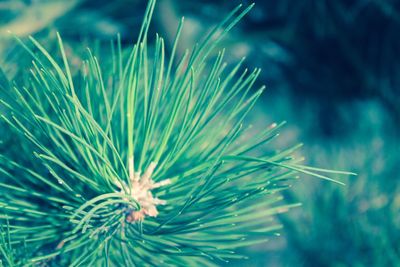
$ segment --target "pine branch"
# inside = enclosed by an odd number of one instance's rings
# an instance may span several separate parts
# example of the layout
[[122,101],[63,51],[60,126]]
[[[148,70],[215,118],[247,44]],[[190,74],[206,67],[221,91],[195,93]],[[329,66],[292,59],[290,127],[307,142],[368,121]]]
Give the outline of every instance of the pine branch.
[[250,135],[244,121],[265,88],[254,89],[260,69],[241,71],[242,61],[229,70],[224,61],[224,50],[220,51],[215,59],[210,59],[210,54],[229,31],[252,7],[237,7],[191,51],[187,51],[180,59],[175,57],[183,22],[178,27],[172,53],[166,51],[163,38],[157,35],[153,48],[148,46],[147,38],[155,1],[149,1],[137,43],[125,54],[119,39],[110,47],[110,56],[100,60],[100,56],[88,49],[78,69],[71,65],[61,37],[57,35],[60,56],[54,57],[37,41],[31,37],[28,42],[17,39],[32,58],[30,73],[18,78],[12,83],[3,82],[1,104],[6,111],[1,117],[6,129],[15,140],[11,147],[0,154],[0,214],[5,214],[14,228],[11,232],[15,242],[25,242],[30,251],[27,257],[27,264],[49,263],[72,266],[107,266],[166,265],[189,266],[217,265],[231,259],[246,258],[235,253],[235,249],[263,242],[281,227],[270,218],[297,205],[281,205],[279,192],[288,188],[287,181],[296,177],[296,173],[301,172],[325,179],[329,178],[316,173],[323,170],[301,166],[292,155],[297,146],[278,152],[266,153],[265,145],[277,136],[277,125],[273,124],[261,133]]

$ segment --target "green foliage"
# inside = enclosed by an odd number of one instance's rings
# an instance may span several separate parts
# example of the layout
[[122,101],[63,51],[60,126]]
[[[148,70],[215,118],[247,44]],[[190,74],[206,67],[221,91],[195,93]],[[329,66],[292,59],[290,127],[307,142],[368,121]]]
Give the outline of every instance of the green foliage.
[[212,60],[209,55],[227,33],[251,8],[237,7],[191,51],[187,50],[180,59],[175,56],[183,21],[178,27],[172,51],[166,52],[163,38],[156,36],[153,48],[147,45],[148,32],[155,1],[149,1],[137,43],[131,48],[123,49],[119,39],[111,45],[108,56],[104,53],[95,53],[88,49],[79,65],[69,63],[71,57],[58,34],[59,57],[53,56],[37,41],[30,36],[29,43],[16,39],[28,53],[33,63],[28,74],[23,71],[11,82],[2,74],[1,85],[2,128],[7,132],[0,153],[0,218],[8,230],[1,233],[2,262],[15,260],[11,246],[25,243],[28,251],[19,257],[17,264],[47,264],[55,266],[121,266],[164,265],[191,266],[218,265],[231,259],[246,258],[235,253],[236,249],[265,241],[281,227],[271,219],[274,214],[284,212],[297,204],[279,204],[282,198],[279,192],[289,187],[288,182],[300,172],[331,180],[320,173],[326,170],[301,166],[292,153],[300,146],[290,147],[281,151],[270,151],[265,146],[276,138],[280,125],[274,124],[259,133],[253,133],[244,120],[265,88],[252,89],[261,70],[242,70],[243,60],[229,69],[224,62],[224,49]]
[[286,234],[287,246],[281,258],[286,260],[279,262],[283,265],[326,266],[398,266],[400,261],[400,250],[397,244],[400,237],[400,215],[398,211],[400,207],[400,190],[398,179],[400,152],[398,144],[398,131],[397,127],[390,118],[384,108],[373,102],[362,104],[363,109],[359,109],[359,114],[351,113],[352,119],[356,118],[357,124],[352,129],[353,135],[345,139],[331,140],[317,140],[314,148],[304,153],[319,155],[312,160],[312,164],[325,165],[327,161],[336,163],[336,167],[358,170],[357,179],[352,178],[346,179],[346,187],[334,187],[329,184],[309,183],[305,181],[295,187],[296,199],[301,199],[303,204],[301,212],[291,212],[281,217]]

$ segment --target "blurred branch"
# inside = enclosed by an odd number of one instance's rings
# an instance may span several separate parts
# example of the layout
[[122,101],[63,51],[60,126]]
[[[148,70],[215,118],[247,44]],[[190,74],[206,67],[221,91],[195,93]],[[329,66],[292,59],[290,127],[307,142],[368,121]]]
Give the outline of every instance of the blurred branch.
[[25,36],[30,35],[39,31],[47,27],[51,24],[58,18],[64,15],[76,6],[81,0],[71,0],[69,1],[63,1],[41,2],[36,2],[29,6],[30,7],[21,8],[21,14],[10,22],[5,24],[0,27],[0,33],[4,34],[9,31],[17,35],[21,36]]

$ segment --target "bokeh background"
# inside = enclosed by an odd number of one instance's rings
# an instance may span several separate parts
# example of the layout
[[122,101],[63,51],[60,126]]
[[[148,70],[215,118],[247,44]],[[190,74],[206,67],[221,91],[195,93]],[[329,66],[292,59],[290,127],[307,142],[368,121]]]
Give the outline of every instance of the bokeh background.
[[[227,48],[228,61],[234,62],[246,55],[248,67],[261,67],[263,71],[259,84],[267,84],[268,89],[252,116],[255,125],[276,121],[288,121],[279,142],[283,144],[302,142],[306,163],[318,167],[352,171],[359,174],[355,177],[337,177],[347,184],[342,186],[308,177],[301,177],[285,195],[286,202],[303,202],[302,206],[276,218],[284,225],[281,236],[273,238],[267,243],[242,251],[251,258],[234,266],[400,266],[400,140],[400,1],[392,0],[258,0],[252,11],[224,41],[223,46]],[[101,49],[101,44],[120,34],[124,45],[132,44],[137,34],[146,4],[144,0],[52,0],[0,0],[0,66],[8,76],[12,77],[24,59],[9,37],[8,30],[22,37],[32,35],[51,46],[56,32],[60,31],[71,57],[84,44],[91,44]],[[172,41],[180,16],[186,16],[181,48],[190,47],[239,3],[251,4],[244,0],[158,0],[151,34],[161,33],[167,41]]]

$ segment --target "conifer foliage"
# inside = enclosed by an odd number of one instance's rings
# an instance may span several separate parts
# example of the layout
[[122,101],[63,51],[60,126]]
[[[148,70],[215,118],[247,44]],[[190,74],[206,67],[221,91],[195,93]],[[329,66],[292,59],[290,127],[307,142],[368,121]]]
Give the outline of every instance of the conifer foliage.
[[112,43],[108,53],[96,54],[88,48],[80,64],[73,64],[58,34],[58,53],[51,53],[32,37],[27,40],[16,39],[33,61],[30,70],[21,69],[13,81],[8,81],[5,74],[1,73],[1,126],[6,135],[2,135],[0,157],[0,260],[6,266],[40,265],[57,266],[192,266],[219,265],[224,262],[245,257],[235,253],[236,249],[265,241],[281,227],[272,220],[272,215],[285,211],[293,205],[280,204],[280,191],[288,188],[287,182],[301,172],[326,179],[330,178],[318,173],[324,170],[301,166],[296,159],[291,156],[298,146],[275,152],[265,146],[277,136],[277,131],[282,124],[272,124],[263,131],[254,133],[244,120],[265,88],[254,88],[260,69],[250,71],[241,67],[243,60],[233,67],[224,63],[224,49],[211,57],[220,40],[252,7],[237,7],[199,43],[179,57],[175,56],[183,23],[183,18],[178,27],[172,50],[167,52],[163,38],[157,35],[153,46],[148,45],[148,31],[155,3],[151,0],[148,5],[137,42],[130,48],[123,48],[119,39]]

